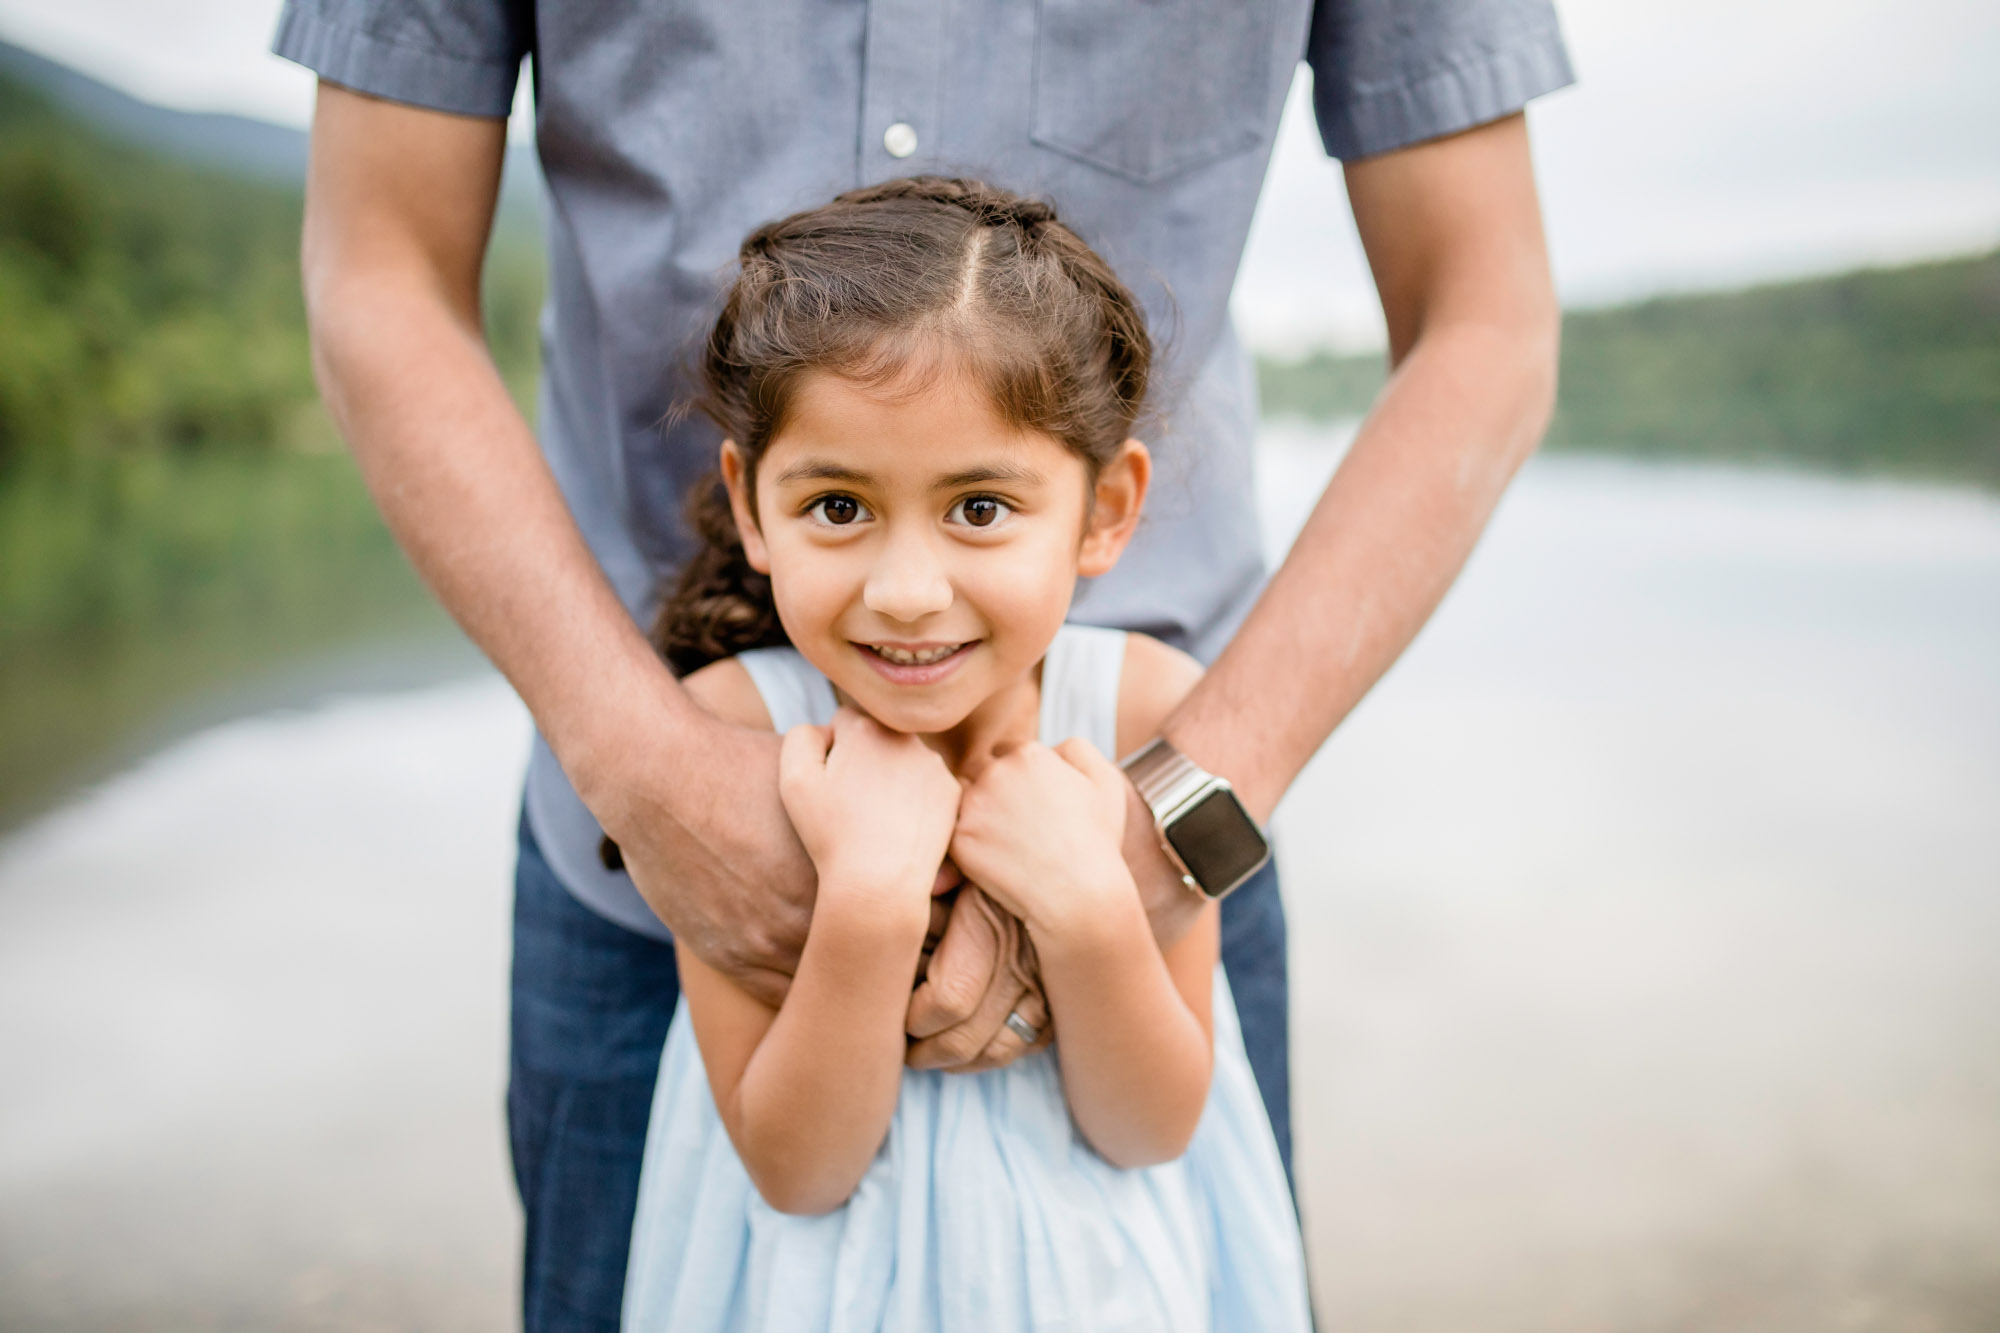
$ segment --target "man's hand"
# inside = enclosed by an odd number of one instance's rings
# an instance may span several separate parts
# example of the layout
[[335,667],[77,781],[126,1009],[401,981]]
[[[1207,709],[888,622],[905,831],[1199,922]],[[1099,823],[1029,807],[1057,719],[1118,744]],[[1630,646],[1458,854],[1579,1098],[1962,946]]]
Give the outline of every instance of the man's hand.
[[[908,1021],[911,1067],[968,1072],[997,1067],[1048,1044],[1052,1034],[1033,950],[1022,924],[969,885],[955,900],[943,927],[945,933],[911,1002]],[[1133,788],[1127,798],[1123,852],[1156,938],[1163,947],[1180,939],[1200,916],[1204,901],[1189,891],[1161,849],[1149,809]],[[1041,1034],[1031,1047],[1003,1025],[1008,1012],[1016,1012]]]
[[[906,1061],[911,1067],[970,1072],[1002,1066],[1031,1050],[1044,1048],[1053,1036],[1032,945],[1022,924],[969,882],[958,889],[944,933],[911,1000],[905,1027],[913,1040]],[[1016,1013],[1039,1033],[1032,1047],[1004,1024],[1009,1013]]]
[[[908,1062],[914,1067],[968,1072],[997,1067],[1048,1044],[1052,1034],[1033,947],[1021,922],[969,885],[954,901],[941,941],[911,1002],[907,1027],[913,1041]],[[1137,886],[1156,939],[1164,947],[1179,939],[1200,916],[1204,901],[1189,891],[1161,849],[1150,810],[1128,781],[1124,783],[1123,858]],[[1032,1047],[1003,1025],[1009,1012],[1017,1013],[1041,1034]]]
[[[1021,923],[984,894],[967,887],[953,904],[943,937],[913,998],[908,1021],[911,1067],[967,1072],[997,1067],[1048,1044],[1052,1034],[1033,948]],[[1123,858],[1139,892],[1156,940],[1163,948],[1179,940],[1199,918],[1205,901],[1190,891],[1162,851],[1151,811],[1128,780],[1124,785]],[[1016,1012],[1041,1034],[1031,1047],[1003,1025],[1009,1012]]]
[[756,998],[773,1007],[782,1001],[806,938],[815,894],[816,875],[779,797],[779,736],[727,724],[692,710],[673,729],[600,769],[592,808],[618,845],[626,867],[643,899],[691,951]]

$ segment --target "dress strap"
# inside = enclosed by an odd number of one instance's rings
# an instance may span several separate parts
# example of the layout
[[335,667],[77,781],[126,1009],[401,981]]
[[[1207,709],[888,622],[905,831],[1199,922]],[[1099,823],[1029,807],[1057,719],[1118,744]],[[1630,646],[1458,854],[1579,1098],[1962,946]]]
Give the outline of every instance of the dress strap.
[[838,705],[831,683],[792,647],[752,649],[738,655],[770,714],[774,731],[781,735],[800,724],[829,725]]
[[[1042,743],[1053,745],[1076,735],[1088,740],[1108,757],[1116,758],[1118,699],[1127,636],[1126,631],[1065,624],[1055,637],[1042,665],[1039,731]],[[738,655],[770,714],[774,731],[781,733],[801,724],[827,725],[838,705],[830,682],[794,649],[783,647],[751,650]]]
[[1083,737],[1108,758],[1116,759],[1118,702],[1127,634],[1122,630],[1066,624],[1058,632],[1045,657],[1041,674],[1040,741],[1052,746],[1072,737]]

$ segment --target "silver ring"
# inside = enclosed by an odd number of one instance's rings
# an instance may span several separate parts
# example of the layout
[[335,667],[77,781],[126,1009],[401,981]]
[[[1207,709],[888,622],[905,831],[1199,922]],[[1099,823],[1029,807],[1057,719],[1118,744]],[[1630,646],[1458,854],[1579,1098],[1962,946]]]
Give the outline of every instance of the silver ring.
[[1038,1040],[1040,1033],[1038,1029],[1029,1023],[1016,1011],[1010,1011],[1004,1021],[1004,1025],[1030,1047]]

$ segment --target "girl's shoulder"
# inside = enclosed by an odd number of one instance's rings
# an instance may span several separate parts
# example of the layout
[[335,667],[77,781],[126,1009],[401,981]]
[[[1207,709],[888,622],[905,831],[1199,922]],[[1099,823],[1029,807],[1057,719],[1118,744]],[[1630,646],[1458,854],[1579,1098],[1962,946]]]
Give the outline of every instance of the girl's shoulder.
[[1148,635],[1135,631],[1127,633],[1118,694],[1117,740],[1118,757],[1131,754],[1157,735],[1161,725],[1199,681],[1205,668],[1190,655]]
[[767,731],[774,730],[773,720],[762,694],[748,669],[739,657],[719,659],[681,678],[680,683],[694,701],[720,720],[744,727]]

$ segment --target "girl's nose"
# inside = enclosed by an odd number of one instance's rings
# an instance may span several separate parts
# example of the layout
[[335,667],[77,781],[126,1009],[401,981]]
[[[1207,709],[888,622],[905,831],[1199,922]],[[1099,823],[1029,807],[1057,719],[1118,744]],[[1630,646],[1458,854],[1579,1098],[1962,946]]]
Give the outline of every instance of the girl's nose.
[[950,608],[954,597],[951,582],[935,551],[921,537],[889,542],[872,568],[863,591],[863,602],[869,611],[907,624]]

